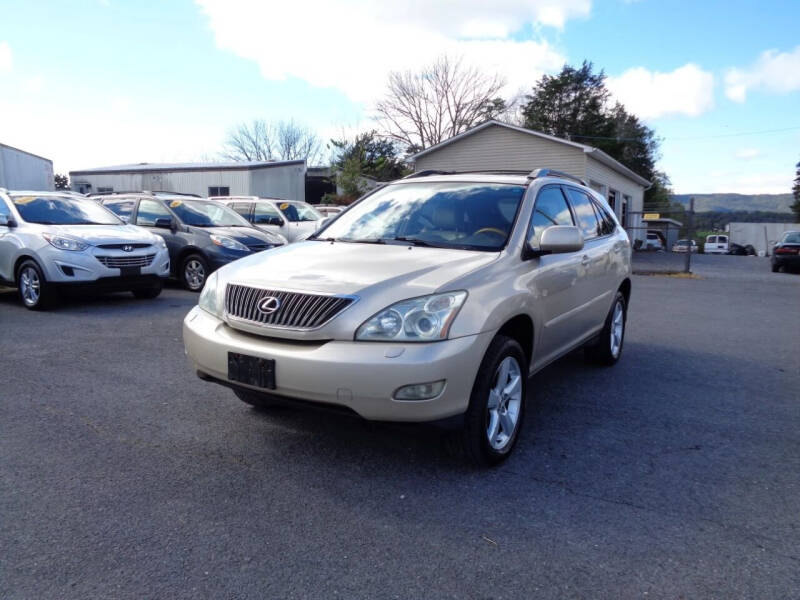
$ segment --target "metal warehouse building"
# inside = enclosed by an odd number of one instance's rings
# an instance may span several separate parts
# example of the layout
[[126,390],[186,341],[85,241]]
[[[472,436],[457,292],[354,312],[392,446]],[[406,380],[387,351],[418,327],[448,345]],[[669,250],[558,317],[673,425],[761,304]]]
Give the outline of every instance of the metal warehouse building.
[[597,148],[551,136],[527,129],[492,120],[475,127],[411,156],[416,171],[431,169],[459,171],[480,170],[512,170],[531,171],[536,168],[552,168],[580,178],[605,197],[621,222],[628,229],[630,238],[642,238],[646,235],[641,223],[644,192],[651,183]]
[[0,143],[0,186],[8,189],[27,190],[54,190],[54,174],[52,161],[37,155],[9,146]]
[[186,193],[202,196],[247,195],[286,199],[305,200],[306,163],[303,159],[295,161],[215,163],[142,163],[73,171],[69,174],[72,189],[82,193],[94,193],[147,190]]

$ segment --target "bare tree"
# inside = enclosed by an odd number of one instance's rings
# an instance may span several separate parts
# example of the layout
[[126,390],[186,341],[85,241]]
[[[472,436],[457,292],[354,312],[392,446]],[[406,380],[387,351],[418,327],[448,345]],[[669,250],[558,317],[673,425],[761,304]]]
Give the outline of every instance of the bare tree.
[[229,133],[221,153],[223,157],[233,161],[305,160],[310,163],[318,161],[321,155],[322,145],[320,138],[309,128],[297,123],[293,120],[272,122],[261,119],[256,119],[249,123],[239,124]]
[[462,59],[454,60],[445,55],[420,71],[390,72],[386,96],[375,107],[377,120],[385,136],[398,142],[411,151],[421,150],[460,133],[479,123],[503,113],[506,109],[505,101],[498,96],[506,81],[497,74],[487,74],[474,67],[464,65]]

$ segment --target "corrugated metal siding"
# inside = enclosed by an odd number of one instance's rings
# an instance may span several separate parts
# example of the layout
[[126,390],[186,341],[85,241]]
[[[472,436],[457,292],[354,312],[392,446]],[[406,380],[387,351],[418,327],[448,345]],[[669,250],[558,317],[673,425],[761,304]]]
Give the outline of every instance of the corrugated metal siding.
[[583,178],[585,174],[586,157],[582,149],[540,138],[500,126],[491,126],[418,158],[415,166],[416,170],[434,169],[464,171],[478,169],[503,169],[531,171],[536,168],[552,168]]
[[306,169],[304,165],[287,165],[265,169],[259,169],[251,171],[250,191],[248,195],[305,201],[305,177]]
[[40,190],[45,191],[54,189],[54,178],[52,162],[47,160],[7,146],[0,145],[0,187],[22,190]]

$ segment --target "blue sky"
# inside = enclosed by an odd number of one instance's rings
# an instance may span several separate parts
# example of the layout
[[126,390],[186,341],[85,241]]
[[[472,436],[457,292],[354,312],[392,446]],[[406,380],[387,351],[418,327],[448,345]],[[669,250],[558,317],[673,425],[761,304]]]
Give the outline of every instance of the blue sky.
[[216,158],[227,131],[236,123],[254,118],[294,119],[315,129],[325,138],[372,127],[371,106],[380,97],[388,70],[413,68],[445,52],[507,77],[509,95],[529,88],[542,74],[556,72],[564,62],[576,64],[587,58],[606,71],[613,94],[663,137],[661,166],[671,176],[676,192],[788,192],[800,149],[800,38],[796,33],[800,4],[795,2],[685,2],[674,0],[493,0],[409,0],[405,3],[356,0],[276,2],[240,0],[155,1],[79,0],[68,2],[0,0],[0,141],[52,158],[58,171],[129,162],[185,161]]

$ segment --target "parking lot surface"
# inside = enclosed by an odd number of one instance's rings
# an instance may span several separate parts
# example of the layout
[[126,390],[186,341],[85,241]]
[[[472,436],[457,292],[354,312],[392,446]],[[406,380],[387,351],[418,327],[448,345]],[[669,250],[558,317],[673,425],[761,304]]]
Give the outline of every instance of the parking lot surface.
[[181,320],[198,296],[170,287],[156,301],[138,301],[127,295],[70,302],[53,312],[33,313],[20,307],[12,293],[0,293],[0,598],[526,598],[800,598],[800,276],[769,273],[763,258],[707,257],[720,260],[697,279],[635,276],[624,356],[612,370],[588,366],[576,352],[536,375],[531,382],[527,419],[515,455],[491,471],[471,469],[444,452],[438,433],[427,428],[370,424],[345,417],[286,409],[265,413],[248,408],[226,389],[199,381],[187,366],[181,341]]

